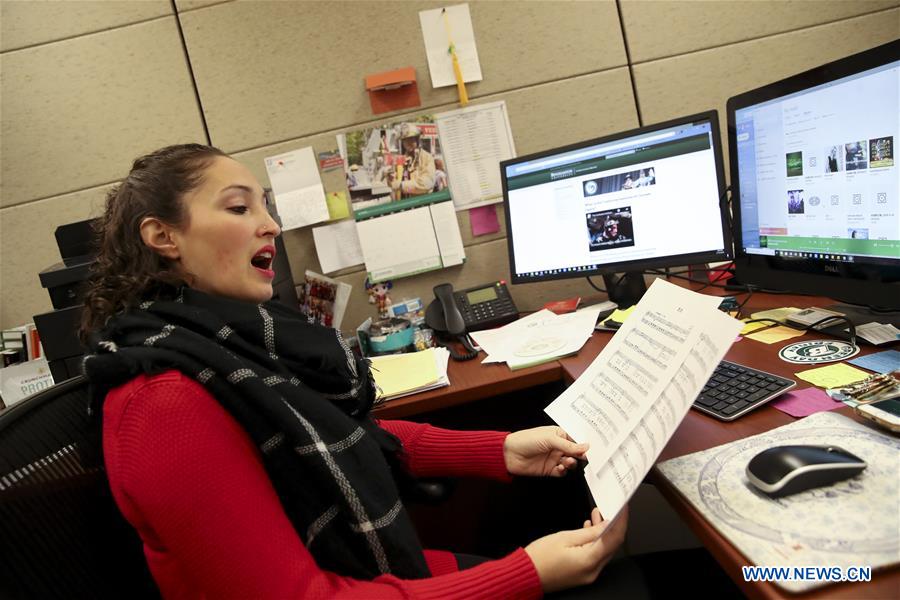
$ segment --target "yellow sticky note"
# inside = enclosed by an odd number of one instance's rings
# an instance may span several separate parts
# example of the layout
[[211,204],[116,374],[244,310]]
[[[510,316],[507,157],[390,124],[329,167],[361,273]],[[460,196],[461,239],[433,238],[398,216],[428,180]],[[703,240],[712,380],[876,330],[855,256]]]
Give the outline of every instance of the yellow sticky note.
[[331,192],[327,193],[326,198],[329,215],[330,220],[344,219],[350,216],[347,201],[346,193],[342,191],[337,192]]
[[796,376],[817,386],[825,388],[832,388],[845,386],[867,378],[869,374],[862,370],[843,363],[830,365],[795,373]]
[[[752,332],[765,327],[768,327],[772,324],[763,322],[765,323],[752,323],[746,324],[740,332],[739,335],[745,335]],[[743,321],[745,322],[750,319],[744,319]]]
[[744,337],[768,344],[779,342],[784,340],[803,335],[805,331],[797,330],[782,326],[777,326],[747,335]]
[[757,312],[752,314],[752,319],[758,319],[767,318],[782,322],[790,315],[795,313],[800,312],[801,308],[791,307],[782,307],[784,308],[771,309]]
[[438,374],[434,354],[432,348],[424,351],[373,358],[371,369],[376,385],[380,387],[384,396],[389,396],[413,390],[436,382],[438,378]]
[[637,305],[634,305],[624,310],[617,309],[605,320],[611,320],[620,323],[624,323],[628,316],[633,312]]

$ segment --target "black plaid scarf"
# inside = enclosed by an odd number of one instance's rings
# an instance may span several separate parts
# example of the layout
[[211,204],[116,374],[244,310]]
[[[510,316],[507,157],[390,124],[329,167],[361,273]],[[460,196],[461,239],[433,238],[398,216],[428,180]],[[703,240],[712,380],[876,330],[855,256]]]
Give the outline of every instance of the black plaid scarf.
[[392,472],[397,473],[396,453],[401,450],[398,439],[376,426],[368,414],[376,395],[367,362],[352,355],[338,331],[309,323],[300,313],[273,302],[258,305],[211,296],[185,287],[174,300],[151,301],[112,319],[90,342],[90,353],[85,360],[85,371],[93,387],[94,408],[97,412],[108,391],[142,373],[154,374],[174,368],[204,385],[213,397],[242,425],[261,452],[265,466],[289,519],[320,567],[347,576],[368,580],[386,572],[402,578],[422,578],[430,575],[417,535],[401,502]]

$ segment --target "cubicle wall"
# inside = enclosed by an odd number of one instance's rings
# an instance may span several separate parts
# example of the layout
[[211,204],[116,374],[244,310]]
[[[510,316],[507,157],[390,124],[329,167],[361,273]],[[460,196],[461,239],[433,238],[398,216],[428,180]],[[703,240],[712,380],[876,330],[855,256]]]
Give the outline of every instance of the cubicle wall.
[[[189,0],[97,1],[93,2],[0,2],[2,92],[0,176],[0,327],[14,326],[52,308],[36,274],[59,259],[52,233],[58,225],[98,214],[105,194],[127,171],[132,158],[166,144],[193,141],[210,142],[235,156],[267,184],[262,157],[309,145],[320,151],[335,148],[335,133],[372,123],[455,107],[456,88],[431,89],[417,11],[442,5],[434,2],[312,2]],[[524,154],[714,107],[724,115],[724,102],[731,94],[900,37],[900,0],[844,1],[668,1],[506,2],[476,0],[469,3],[484,79],[467,87],[473,103],[505,99],[518,153]],[[395,281],[394,298],[420,296],[427,300],[435,283],[450,281],[458,288],[509,277],[505,232],[472,238],[467,212],[458,214],[468,257],[465,265]],[[422,108],[373,118],[362,83],[366,74],[409,65],[417,69]],[[592,293],[586,282],[580,280],[512,287],[519,308],[534,309],[551,299]],[[295,281],[302,281],[305,269],[320,270],[308,228],[284,233]],[[363,290],[362,266],[337,273],[337,278],[355,286],[343,327],[350,330],[374,312]],[[342,190],[343,174],[337,170],[322,175],[327,190]]]

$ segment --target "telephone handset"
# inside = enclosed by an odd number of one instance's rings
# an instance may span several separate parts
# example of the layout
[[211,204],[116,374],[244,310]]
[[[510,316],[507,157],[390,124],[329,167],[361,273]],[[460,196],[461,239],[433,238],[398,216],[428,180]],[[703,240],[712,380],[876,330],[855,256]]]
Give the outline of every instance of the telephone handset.
[[[491,284],[454,292],[452,285],[447,283],[433,287],[436,299],[426,309],[425,320],[427,325],[436,332],[438,343],[448,348],[454,360],[469,360],[476,357],[477,353],[465,334],[470,331],[485,329],[505,324],[518,318],[518,310],[515,306],[504,282],[500,281]],[[466,349],[465,353],[459,354],[448,344],[454,340],[459,341]]]

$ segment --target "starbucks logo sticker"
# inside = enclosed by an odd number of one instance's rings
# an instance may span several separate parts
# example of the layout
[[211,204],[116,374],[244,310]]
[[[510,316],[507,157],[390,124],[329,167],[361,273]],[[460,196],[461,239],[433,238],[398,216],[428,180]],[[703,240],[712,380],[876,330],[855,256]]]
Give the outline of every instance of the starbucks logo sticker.
[[859,348],[844,341],[828,340],[814,340],[795,343],[782,348],[779,353],[779,357],[787,362],[799,364],[822,363],[839,361],[854,356],[859,352]]

